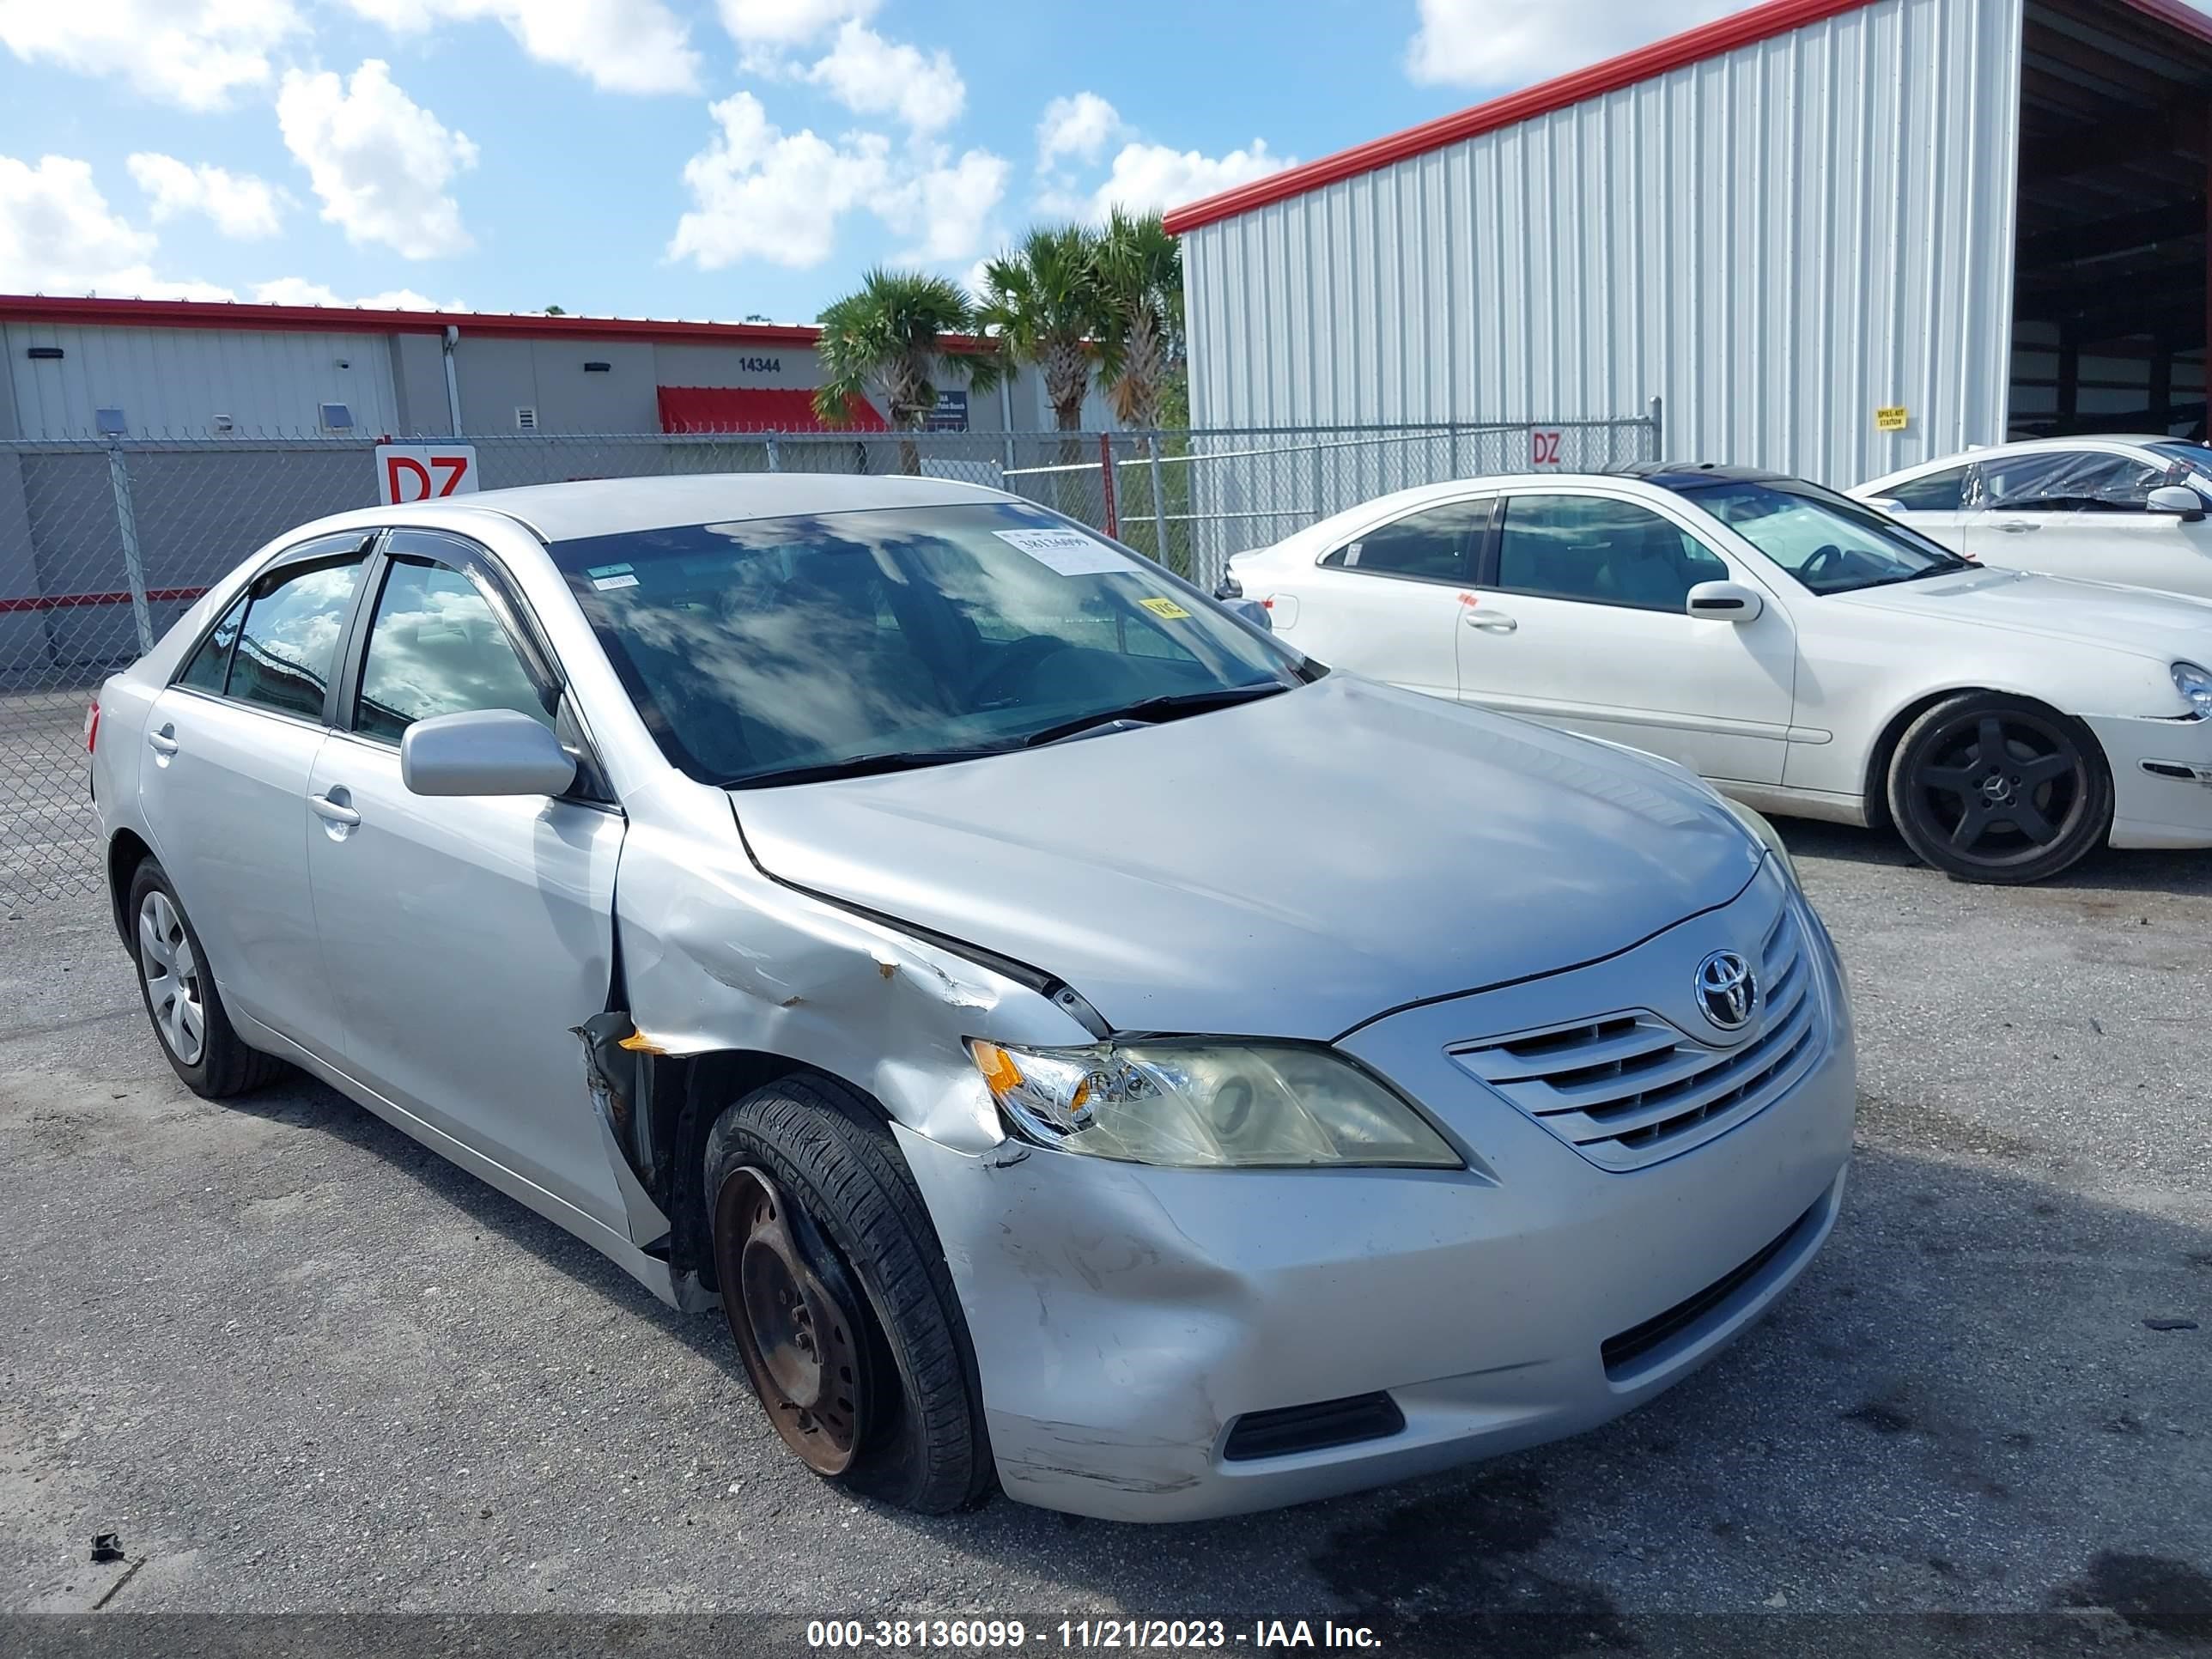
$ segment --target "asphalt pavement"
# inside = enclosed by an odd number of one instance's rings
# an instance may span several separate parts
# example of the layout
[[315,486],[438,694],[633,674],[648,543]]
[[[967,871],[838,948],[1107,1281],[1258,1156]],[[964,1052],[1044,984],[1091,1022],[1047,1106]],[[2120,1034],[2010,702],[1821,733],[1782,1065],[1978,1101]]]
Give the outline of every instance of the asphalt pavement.
[[[1142,1616],[1349,1621],[1398,1650],[1884,1652],[2212,1649],[2212,854],[2101,854],[2059,883],[2027,890],[1966,887],[1912,866],[1887,836],[1824,826],[1784,826],[1850,967],[1861,1024],[1860,1142],[1844,1213],[1826,1252],[1766,1322],[1678,1389],[1597,1433],[1423,1482],[1278,1513],[1164,1530],[1074,1520],[997,1498],[975,1513],[925,1520],[847,1500],[799,1470],[764,1423],[719,1318],[673,1315],[585,1247],[319,1085],[298,1081],[227,1107],[195,1100],[163,1065],[106,911],[94,896],[18,906],[0,933],[0,1611],[759,1613],[839,1618]],[[119,1559],[88,1559],[102,1532],[119,1534]]]

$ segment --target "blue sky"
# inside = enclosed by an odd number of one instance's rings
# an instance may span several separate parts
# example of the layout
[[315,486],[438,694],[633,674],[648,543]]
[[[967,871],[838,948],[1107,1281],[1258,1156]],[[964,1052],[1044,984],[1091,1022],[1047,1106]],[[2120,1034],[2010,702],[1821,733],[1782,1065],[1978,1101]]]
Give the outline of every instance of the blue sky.
[[1109,201],[1161,207],[1395,130],[1623,50],[1732,9],[1724,0],[0,0],[0,290],[407,304],[637,316],[810,320],[872,263],[913,263],[961,278],[1033,220],[1097,216]]

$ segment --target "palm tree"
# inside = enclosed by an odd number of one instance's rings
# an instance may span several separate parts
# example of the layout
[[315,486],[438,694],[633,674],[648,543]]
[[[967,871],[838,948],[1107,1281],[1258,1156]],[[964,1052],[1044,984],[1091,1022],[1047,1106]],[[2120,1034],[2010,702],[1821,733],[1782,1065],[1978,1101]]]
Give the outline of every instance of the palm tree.
[[1024,364],[1040,371],[1059,431],[1073,433],[1081,428],[1083,404],[1091,382],[1095,344],[1109,325],[1097,267],[1098,234],[1086,227],[1073,224],[1031,228],[1018,247],[988,262],[979,319],[1000,343],[1010,372]]
[[1182,272],[1179,241],[1165,231],[1158,211],[1135,217],[1116,207],[1098,240],[1097,266],[1109,319],[1105,342],[1104,380],[1109,401],[1121,424],[1146,432],[1160,428],[1171,384],[1182,373],[1183,356]]
[[[854,400],[876,394],[887,404],[891,425],[903,434],[925,428],[936,404],[935,374],[941,368],[962,377],[979,390],[995,385],[1002,369],[994,349],[948,351],[946,336],[975,334],[976,311],[962,289],[941,276],[878,268],[866,272],[860,287],[823,311],[816,349],[823,379],[812,396],[816,415],[828,426],[848,425]],[[902,438],[901,471],[912,475],[920,471],[919,449],[910,436]]]

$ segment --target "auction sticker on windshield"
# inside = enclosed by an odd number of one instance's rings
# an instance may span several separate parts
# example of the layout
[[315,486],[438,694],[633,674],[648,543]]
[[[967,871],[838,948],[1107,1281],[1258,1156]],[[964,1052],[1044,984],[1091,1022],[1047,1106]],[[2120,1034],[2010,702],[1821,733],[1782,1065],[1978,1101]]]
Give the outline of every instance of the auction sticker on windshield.
[[1070,576],[1126,571],[1131,568],[1129,560],[1106,544],[1074,529],[1049,528],[993,532],[995,536],[1063,575]]

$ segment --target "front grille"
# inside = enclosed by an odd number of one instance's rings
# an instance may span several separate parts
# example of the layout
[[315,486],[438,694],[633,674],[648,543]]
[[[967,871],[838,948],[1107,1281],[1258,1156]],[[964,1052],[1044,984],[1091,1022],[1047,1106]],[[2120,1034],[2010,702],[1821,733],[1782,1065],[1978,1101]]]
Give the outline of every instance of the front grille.
[[1453,1048],[1459,1064],[1598,1166],[1615,1171],[1641,1168],[1680,1153],[1747,1120],[1789,1090],[1810,1067],[1823,1046],[1804,929],[1793,907],[1785,905],[1762,945],[1754,1025],[1749,1039],[1726,1048],[1692,1037],[1656,1013],[1635,1009]]
[[1249,1461],[1325,1449],[1394,1436],[1407,1426],[1402,1413],[1389,1393],[1378,1392],[1326,1401],[1247,1413],[1236,1419],[1221,1453],[1224,1461]]
[[1748,1260],[1696,1294],[1601,1344],[1601,1357],[1608,1376],[1618,1382],[1638,1369],[1639,1359],[1706,1320],[1814,1223],[1824,1199]]

